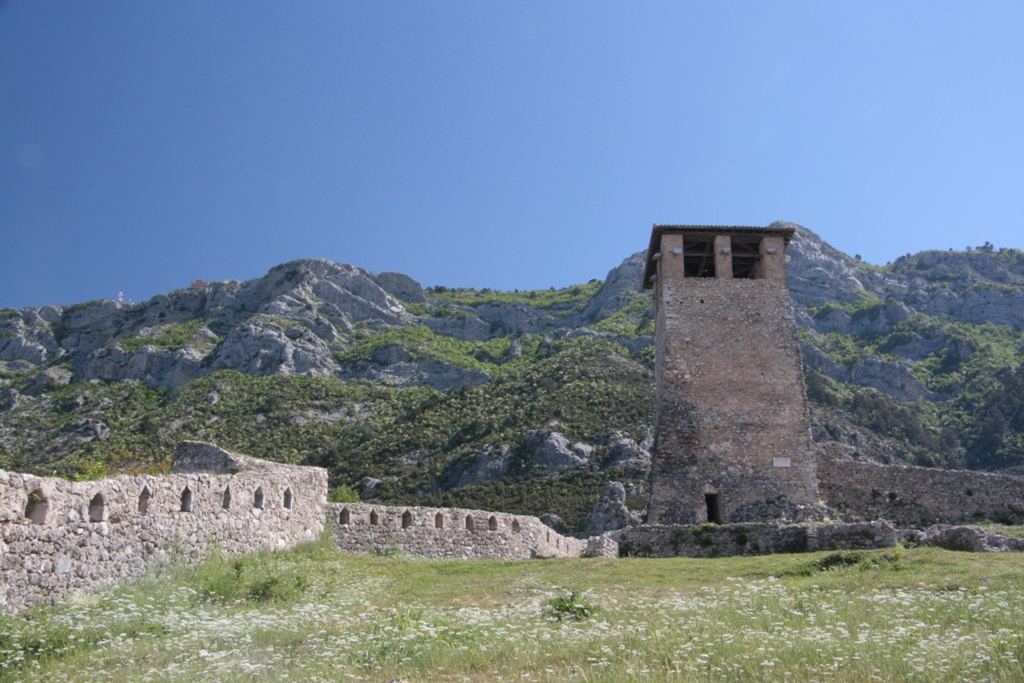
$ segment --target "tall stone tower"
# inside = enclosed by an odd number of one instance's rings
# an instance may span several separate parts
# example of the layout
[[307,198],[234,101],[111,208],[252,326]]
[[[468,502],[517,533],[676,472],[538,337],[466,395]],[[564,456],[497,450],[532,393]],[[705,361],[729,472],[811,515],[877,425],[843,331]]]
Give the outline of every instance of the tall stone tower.
[[813,504],[819,495],[797,331],[787,280],[785,251],[795,231],[790,224],[775,223],[768,227],[734,227],[654,225],[642,286],[654,290],[656,325],[656,430],[649,523],[662,524],[728,523],[737,511],[748,505],[785,496],[792,504]]

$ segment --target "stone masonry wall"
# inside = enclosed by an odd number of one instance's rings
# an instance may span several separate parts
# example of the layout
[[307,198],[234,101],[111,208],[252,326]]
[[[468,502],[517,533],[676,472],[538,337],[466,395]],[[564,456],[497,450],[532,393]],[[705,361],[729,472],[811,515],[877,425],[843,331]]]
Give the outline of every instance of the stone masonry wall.
[[718,494],[719,519],[727,523],[738,509],[759,501],[786,496],[793,504],[811,504],[817,500],[816,462],[810,436],[809,421],[794,314],[785,278],[784,264],[773,268],[771,279],[682,278],[681,255],[673,255],[671,237],[683,243],[679,235],[663,235],[656,287],[656,440],[652,474],[652,494],[648,518],[651,523],[691,525],[708,521],[704,493]]
[[101,587],[143,575],[152,564],[178,560],[187,566],[203,560],[216,549],[234,553],[283,548],[318,537],[323,530],[327,485],[325,469],[274,464],[231,454],[209,444],[185,442],[179,446],[172,474],[157,476],[124,476],[96,481],[76,482],[0,471],[0,603],[2,609],[13,611],[35,604],[56,601],[77,590]]
[[824,502],[848,519],[857,520],[888,519],[898,527],[925,527],[938,523],[950,524],[981,519],[1024,523],[1024,477],[969,471],[880,465],[868,462],[843,461],[820,455],[818,461],[819,489]]
[[741,555],[757,555],[835,550],[865,550],[894,547],[896,540],[895,529],[886,522],[810,525],[744,524],[686,526],[678,525],[646,525],[625,530],[619,541],[622,556],[659,557],[719,557]]
[[[336,544],[345,551],[384,554],[396,550],[419,557],[464,559],[485,558],[518,560],[542,557],[580,557],[587,551],[588,541],[560,535],[535,517],[453,508],[395,507],[358,503],[352,504],[328,503],[326,512],[333,525],[332,537]],[[606,554],[607,550],[599,543],[590,543],[596,550],[594,554]]]

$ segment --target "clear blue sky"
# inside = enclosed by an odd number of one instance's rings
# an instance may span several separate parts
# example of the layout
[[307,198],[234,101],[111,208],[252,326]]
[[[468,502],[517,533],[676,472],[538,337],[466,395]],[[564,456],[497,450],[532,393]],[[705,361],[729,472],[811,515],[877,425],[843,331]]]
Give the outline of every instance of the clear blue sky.
[[139,301],[200,279],[249,279],[290,258],[313,256],[412,275],[425,284],[521,289],[584,283],[646,246],[652,223],[766,224],[778,218],[802,223],[841,249],[881,264],[909,251],[981,244],[1024,247],[1024,3],[1018,2],[429,2],[60,2],[0,0],[0,306],[27,306],[115,297],[119,288]]

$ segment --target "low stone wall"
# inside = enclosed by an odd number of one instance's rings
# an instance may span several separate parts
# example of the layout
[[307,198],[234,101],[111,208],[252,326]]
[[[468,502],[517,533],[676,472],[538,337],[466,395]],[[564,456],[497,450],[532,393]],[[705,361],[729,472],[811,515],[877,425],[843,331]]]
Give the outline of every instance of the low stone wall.
[[327,503],[327,514],[333,525],[332,537],[336,544],[345,551],[384,554],[397,550],[417,557],[466,559],[485,558],[516,560],[544,557],[580,557],[586,553],[588,541],[562,536],[535,517],[453,508],[394,507],[361,503],[353,504]]
[[625,530],[619,539],[620,555],[625,556],[648,557],[672,557],[679,556],[704,558],[743,555],[762,555],[778,553],[793,553],[832,550],[872,549],[894,547],[896,539],[894,527],[886,522],[809,525],[782,525],[766,523],[688,526],[666,525],[646,525]]
[[969,471],[880,465],[868,462],[844,461],[821,455],[818,460],[819,491],[826,504],[840,513],[847,520],[889,519],[898,527],[913,527],[922,528],[938,523],[950,524],[981,519],[1020,524],[1024,521],[1024,477]]
[[178,561],[188,566],[203,560],[215,549],[236,553],[288,547],[317,537],[323,532],[327,482],[325,469],[280,465],[234,455],[208,444],[185,442],[179,446],[172,474],[159,476],[125,476],[89,482],[75,482],[0,471],[0,603],[0,608],[13,611],[35,604],[57,601],[75,590],[101,587],[142,575],[154,563]]

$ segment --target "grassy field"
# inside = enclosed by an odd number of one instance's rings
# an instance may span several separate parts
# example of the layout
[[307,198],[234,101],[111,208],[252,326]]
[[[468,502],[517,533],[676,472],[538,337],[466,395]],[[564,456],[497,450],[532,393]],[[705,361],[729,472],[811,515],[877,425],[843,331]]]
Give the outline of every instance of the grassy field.
[[[1024,557],[1018,554],[977,555],[929,549],[717,559],[494,561],[439,561],[344,555],[324,541],[289,551],[210,562],[193,572],[169,572],[125,589],[80,597],[63,605],[0,618],[0,681],[389,681],[397,677],[414,683],[435,681],[1024,681]],[[548,601],[578,588],[600,611],[584,621],[558,620]]]

